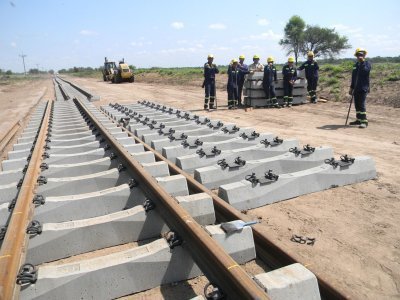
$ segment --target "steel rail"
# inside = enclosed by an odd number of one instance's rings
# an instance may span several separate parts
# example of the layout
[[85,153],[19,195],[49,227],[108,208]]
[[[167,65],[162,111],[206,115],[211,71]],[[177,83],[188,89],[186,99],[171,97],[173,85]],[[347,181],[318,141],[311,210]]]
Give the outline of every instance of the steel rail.
[[[193,193],[207,193],[213,200],[217,221],[221,222],[223,221],[242,220],[246,222],[251,221],[249,217],[239,211],[203,185],[197,181],[190,175],[178,167],[173,163],[158,152],[145,143],[131,132],[125,128],[121,127],[127,134],[135,139],[136,143],[140,143],[144,146],[145,150],[153,152],[157,161],[163,161],[167,163],[171,174],[174,175],[178,174],[182,175],[186,178],[189,190]],[[292,255],[274,243],[268,235],[265,228],[261,224],[252,225],[254,239],[256,248],[257,256],[268,265],[273,268],[277,268],[299,262]],[[331,284],[324,278],[325,276],[314,270],[312,270],[318,280],[319,289],[322,297],[326,299],[349,299],[349,296],[346,295],[336,287]]]
[[49,122],[52,99],[47,104],[35,146],[24,177],[23,182],[17,197],[15,206],[12,212],[5,236],[0,251],[0,299],[5,300],[18,298],[19,289],[16,288],[16,279],[21,263],[25,260],[28,238],[26,231],[28,225],[32,217],[34,206],[32,202],[37,181],[40,171],[40,165],[42,161],[42,154]]
[[5,151],[4,150],[11,140],[15,135],[20,128],[21,127],[20,122],[21,121],[18,121],[14,123],[7,132],[1,139],[0,137],[0,152],[1,154]]
[[75,98],[74,101],[81,110],[90,120],[117,153],[118,157],[126,164],[127,169],[132,171],[134,179],[139,183],[147,197],[160,207],[158,211],[170,228],[178,233],[182,238],[184,242],[182,246],[188,249],[194,260],[209,280],[221,288],[223,292],[229,296],[229,299],[270,299],[265,292],[225,251],[190,215],[186,210],[182,208],[172,196],[163,188],[158,183],[130,154],[108,131],[87,108],[82,101]]

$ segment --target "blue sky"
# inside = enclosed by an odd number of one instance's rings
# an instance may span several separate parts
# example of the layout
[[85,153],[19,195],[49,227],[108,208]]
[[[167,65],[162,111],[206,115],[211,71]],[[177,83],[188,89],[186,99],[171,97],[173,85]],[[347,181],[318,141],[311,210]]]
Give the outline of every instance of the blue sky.
[[263,63],[269,55],[274,56],[277,62],[282,62],[287,58],[284,51],[277,43],[282,36],[285,24],[292,15],[299,15],[309,24],[335,28],[339,33],[348,37],[353,48],[342,53],[341,57],[350,57],[356,47],[365,47],[371,56],[400,56],[400,0],[382,0],[379,6],[376,1],[312,1],[289,0],[281,1],[245,1],[227,0],[180,1],[176,0],[162,1],[148,0],[144,1],[40,0],[0,0],[0,68],[19,72],[23,71],[22,61],[19,56],[22,52],[27,55],[26,62],[27,68],[58,69],[76,66],[86,66],[97,67],[103,64],[104,56],[118,60],[123,57],[129,63],[139,67],[202,66],[208,53],[214,53],[216,64],[226,64],[234,57],[244,53],[249,63],[253,54],[260,54]]

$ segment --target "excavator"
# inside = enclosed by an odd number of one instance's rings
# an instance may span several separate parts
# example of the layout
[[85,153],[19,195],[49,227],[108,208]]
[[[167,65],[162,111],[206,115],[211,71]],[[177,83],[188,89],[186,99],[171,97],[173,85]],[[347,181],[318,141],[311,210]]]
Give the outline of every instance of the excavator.
[[104,66],[102,70],[103,78],[104,81],[110,81],[113,83],[119,83],[124,82],[124,81],[133,83],[134,81],[134,75],[132,70],[130,69],[128,64],[124,62],[123,58],[120,62],[119,60],[118,67],[114,61],[109,61],[106,56],[105,59]]

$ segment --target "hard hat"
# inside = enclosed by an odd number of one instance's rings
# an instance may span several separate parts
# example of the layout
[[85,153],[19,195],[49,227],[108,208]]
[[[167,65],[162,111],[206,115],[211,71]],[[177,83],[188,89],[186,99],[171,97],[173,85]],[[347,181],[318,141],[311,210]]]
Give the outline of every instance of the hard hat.
[[293,57],[289,57],[288,60],[288,62],[292,62],[293,63],[295,61]]
[[244,55],[240,55],[239,58],[240,59],[245,59],[245,56]]
[[232,59],[231,63],[233,64],[234,63],[238,63],[238,60],[236,59]]
[[307,56],[313,56],[314,58],[314,52],[313,51],[309,51],[307,54]]
[[258,56],[257,54],[253,56],[253,59],[260,59],[259,54]]
[[214,58],[214,55],[213,54],[209,54],[207,58]]
[[270,62],[274,62],[274,58],[271,56],[267,58],[267,62],[269,63]]
[[358,53],[363,53],[365,57],[367,55],[367,51],[363,48],[357,48],[355,52],[354,56],[357,56]]

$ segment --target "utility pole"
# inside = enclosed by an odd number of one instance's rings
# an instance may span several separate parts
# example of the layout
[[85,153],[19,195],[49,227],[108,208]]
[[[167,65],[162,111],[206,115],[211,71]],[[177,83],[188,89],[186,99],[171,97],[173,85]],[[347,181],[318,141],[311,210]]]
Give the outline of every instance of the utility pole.
[[22,58],[23,62],[24,70],[24,74],[26,77],[26,71],[24,58],[28,55],[26,55],[22,53],[21,55],[18,55]]

